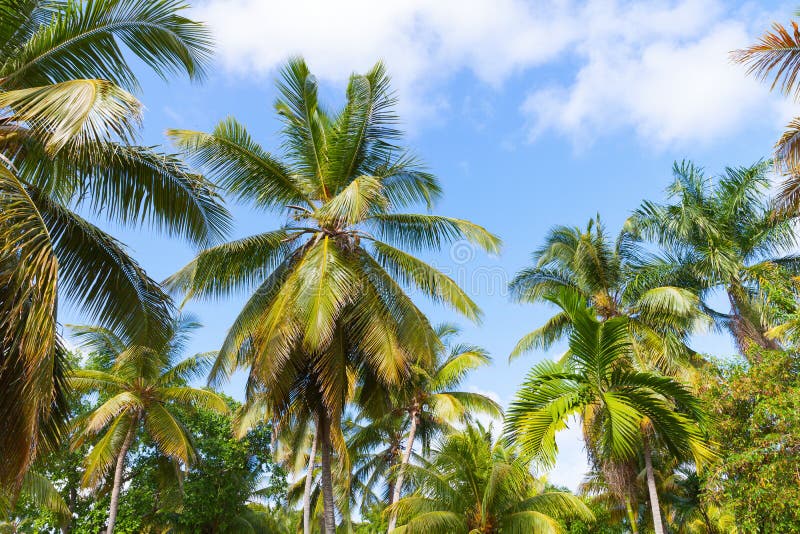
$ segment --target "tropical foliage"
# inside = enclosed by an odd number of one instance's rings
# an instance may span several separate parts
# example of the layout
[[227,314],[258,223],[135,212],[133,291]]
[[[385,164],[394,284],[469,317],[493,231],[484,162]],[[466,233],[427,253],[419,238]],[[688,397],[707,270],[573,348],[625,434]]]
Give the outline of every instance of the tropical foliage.
[[75,327],[75,335],[96,360],[96,369],[80,369],[69,374],[69,385],[80,394],[97,393],[101,401],[95,409],[74,421],[79,429],[75,442],[78,447],[92,439],[92,449],[86,458],[83,482],[84,487],[97,487],[114,468],[107,532],[113,532],[127,455],[135,445],[140,433],[144,431],[169,463],[176,478],[180,476],[179,471],[195,461],[196,454],[191,435],[175,411],[177,407],[187,408],[197,406],[221,412],[228,410],[225,401],[212,391],[192,387],[187,384],[191,379],[205,374],[214,354],[200,354],[184,359],[179,359],[186,345],[188,334],[201,325],[184,316],[173,321],[170,339],[158,345],[140,345],[124,340],[108,330],[97,327]]
[[418,465],[408,465],[403,468],[416,490],[413,494],[399,500],[392,508],[399,512],[401,526],[393,531],[398,534],[454,534],[506,532],[511,533],[537,532],[556,533],[562,529],[557,519],[572,517],[592,520],[592,514],[582,501],[569,493],[551,490],[530,472],[530,458],[501,441],[493,440],[491,431],[478,424],[467,426],[465,430],[448,435],[427,460]]
[[[622,232],[612,243],[599,217],[589,221],[585,229],[560,226],[553,228],[546,237],[545,243],[533,256],[533,267],[521,270],[512,281],[510,287],[516,300],[531,303],[549,302],[565,289],[576,291],[597,313],[600,318],[626,317],[635,356],[641,365],[656,368],[668,373],[686,369],[693,364],[693,352],[687,346],[689,336],[701,326],[706,317],[700,309],[697,295],[687,288],[659,284],[660,280],[653,282],[643,280],[637,268],[647,261],[647,254],[634,240],[628,232]],[[549,319],[545,324],[524,336],[513,350],[512,358],[534,349],[548,349],[555,343],[567,337],[573,328],[569,314],[562,310]]]
[[298,403],[316,418],[322,461],[322,486],[325,503],[327,532],[332,532],[334,520],[330,464],[332,444],[343,443],[338,428],[348,399],[353,395],[354,379],[372,381],[385,387],[397,387],[407,375],[412,362],[432,360],[441,343],[432,327],[401,286],[406,283],[475,321],[479,316],[478,306],[450,277],[404,250],[437,249],[454,240],[465,239],[490,252],[498,252],[499,240],[483,228],[464,220],[428,214],[405,213],[398,210],[420,203],[429,207],[441,192],[438,183],[409,152],[396,145],[400,138],[388,76],[380,62],[364,75],[351,76],[343,108],[332,114],[318,103],[317,82],[302,59],[294,59],[282,68],[275,107],[283,123],[284,153],[275,156],[258,145],[239,122],[229,117],[211,133],[177,130],[169,132],[174,141],[232,195],[259,208],[286,214],[285,226],[208,249],[167,281],[167,286],[192,298],[221,297],[241,290],[253,293],[230,329],[211,372],[211,384],[219,383],[238,368],[249,367],[248,397],[260,390],[268,392],[270,415],[277,420],[296,413]]
[[0,401],[0,484],[17,483],[39,450],[57,446],[66,416],[63,346],[56,333],[58,297],[66,298],[114,333],[131,337],[165,336],[169,323],[169,301],[156,282],[150,279],[121,243],[76,213],[77,208],[125,224],[151,223],[155,228],[204,244],[227,231],[228,217],[212,187],[173,156],[133,144],[143,108],[132,92],[138,81],[126,58],[134,56],[163,77],[181,71],[196,79],[202,78],[211,51],[207,29],[181,15],[184,5],[178,0],[160,0],[144,3],[135,0],[43,1],[1,0],[0,5],[0,333],[0,383],[4,392]]
[[[661,250],[636,269],[635,278],[639,284],[658,283],[688,289],[700,297],[703,310],[712,317],[720,328],[728,329],[745,355],[750,347],[777,348],[778,344],[765,333],[776,320],[776,308],[765,292],[770,285],[786,285],[797,271],[796,256],[787,254],[798,244],[791,217],[773,211],[767,192],[769,185],[769,162],[763,161],[750,166],[727,169],[715,182],[699,167],[689,162],[676,163],[673,169],[674,182],[668,187],[668,203],[645,201],[628,220],[625,227],[636,238],[649,240]],[[723,290],[731,306],[729,310],[717,311],[709,300],[715,290]]]
[[[508,438],[519,445],[523,454],[529,454],[546,466],[553,465],[557,452],[555,437],[557,432],[564,429],[572,417],[579,417],[587,446],[594,463],[600,465],[623,466],[641,450],[644,456],[649,486],[653,483],[651,452],[654,442],[659,441],[674,457],[702,462],[711,457],[700,425],[707,419],[697,400],[688,389],[674,379],[661,375],[636,370],[631,364],[632,345],[626,317],[598,320],[595,312],[577,292],[562,288],[560,294],[551,298],[567,315],[572,326],[569,341],[569,353],[559,362],[543,362],[534,366],[510,407],[506,424]],[[654,486],[649,488],[656,532],[661,532],[659,504]]]
[[[492,370],[488,351],[461,341],[456,325],[431,326],[418,295],[477,325],[482,315],[475,299],[430,258],[457,241],[497,255],[501,240],[475,222],[434,213],[442,185],[404,144],[389,76],[382,64],[350,77],[340,105],[323,105],[317,81],[302,58],[290,58],[278,74],[276,110],[281,126],[277,148],[263,148],[237,119],[225,118],[212,131],[168,130],[180,154],[138,145],[142,113],[134,62],[166,79],[179,74],[200,81],[208,69],[212,45],[207,27],[186,17],[181,0],[0,0],[0,532],[321,534],[436,533],[707,534],[798,531],[800,280],[796,218],[800,213],[800,121],[791,121],[772,159],[711,175],[691,162],[676,162],[665,198],[641,202],[616,234],[607,231],[599,214],[583,226],[555,225],[509,287],[514,301],[554,309],[548,319],[518,341],[511,355],[565,349],[534,362],[507,409],[475,388],[473,379]],[[800,30],[779,25],[733,58],[786,94],[799,94]],[[120,243],[98,225],[107,223],[157,231],[199,248],[195,258],[159,285]],[[170,294],[190,302],[246,296],[238,316],[213,318],[230,327],[219,349],[186,357],[200,323],[176,309]],[[558,440],[570,425],[580,429],[590,469],[576,492],[550,485],[546,475],[559,458]],[[223,197],[279,220],[248,237],[227,241],[231,222]],[[730,334],[739,353],[734,358],[695,352],[696,336],[709,329]],[[93,326],[59,327],[59,303],[68,303]],[[215,389],[234,376],[244,376],[243,404]],[[772,169],[786,175],[777,199],[770,198]]]
[[[748,67],[748,73],[763,81],[772,80],[770,90],[778,89],[785,95],[796,98],[800,92],[798,77],[800,73],[800,29],[796,21],[791,21],[791,29],[780,23],[773,23],[772,29],[764,33],[754,45],[731,53],[734,60]],[[775,205],[779,211],[797,213],[800,208],[800,117],[795,117],[786,125],[786,129],[775,144],[775,156],[776,170],[785,176]]]

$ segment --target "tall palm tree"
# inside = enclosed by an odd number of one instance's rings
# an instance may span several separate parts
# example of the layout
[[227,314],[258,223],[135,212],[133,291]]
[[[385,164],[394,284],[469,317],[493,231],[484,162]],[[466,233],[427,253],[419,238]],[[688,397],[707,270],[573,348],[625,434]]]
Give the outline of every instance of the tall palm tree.
[[[433,360],[422,360],[412,366],[410,375],[399,388],[389,394],[386,400],[392,409],[374,423],[380,427],[384,419],[396,424],[398,416],[402,417],[401,432],[405,430],[405,443],[394,450],[396,454],[388,459],[392,464],[386,467],[404,466],[409,463],[416,440],[422,438],[423,449],[428,450],[432,439],[444,430],[450,430],[452,424],[478,414],[483,414],[498,418],[502,417],[502,409],[494,400],[480,393],[463,391],[459,387],[469,373],[490,363],[491,359],[484,349],[471,345],[452,342],[459,331],[454,325],[444,324],[437,327],[437,334],[444,344],[443,350],[437,352]],[[389,473],[390,491],[390,505],[400,500],[404,479],[403,467],[396,469],[396,475]],[[397,520],[396,514],[390,514],[388,530],[393,531]],[[362,440],[361,449],[369,448],[368,440]],[[375,396],[365,392],[366,388],[362,388],[361,392],[366,397]]]
[[394,534],[480,534],[533,532],[554,533],[562,531],[558,519],[574,517],[593,521],[593,515],[580,499],[567,492],[546,490],[543,483],[531,474],[530,460],[502,440],[493,440],[491,432],[479,424],[470,424],[462,431],[448,435],[434,451],[430,460],[423,460],[421,465],[408,464],[404,469],[417,489],[415,493],[401,499],[389,509],[389,513],[399,513],[402,525],[394,530]]
[[702,462],[711,455],[700,426],[707,421],[697,399],[675,379],[648,372],[637,371],[630,365],[632,348],[627,317],[597,320],[597,311],[590,308],[580,293],[564,288],[555,296],[548,297],[568,315],[572,326],[569,340],[570,354],[560,362],[544,361],[533,367],[507,413],[506,430],[508,438],[519,445],[523,454],[528,454],[546,466],[552,466],[558,453],[554,434],[566,427],[572,416],[581,418],[587,445],[595,458],[623,464],[642,451],[646,462],[649,493],[656,532],[662,534],[663,528],[650,458],[652,446],[656,439],[666,447],[673,456]]
[[[650,257],[634,271],[632,284],[659,284],[675,286],[690,290],[699,295],[704,310],[723,328],[727,328],[745,354],[751,344],[765,348],[777,348],[777,343],[765,335],[774,321],[775,309],[764,289],[766,285],[785,285],[798,268],[797,256],[780,256],[795,248],[797,241],[792,220],[785,215],[773,213],[767,194],[769,163],[762,161],[748,167],[728,168],[715,184],[702,170],[689,162],[676,163],[673,171],[675,178],[667,190],[669,200],[663,204],[645,201],[626,222],[626,229],[636,238],[648,240],[661,248],[661,252]],[[722,312],[712,309],[711,297],[718,290],[724,291],[730,304],[730,311]]]
[[78,209],[125,224],[147,222],[168,233],[182,235],[199,245],[212,241],[226,231],[228,218],[210,184],[192,173],[175,157],[132,144],[141,118],[142,104],[129,92],[139,88],[123,49],[131,53],[163,77],[182,70],[195,80],[201,78],[210,53],[210,40],[203,26],[180,15],[185,5],[179,0],[88,0],[84,1],[0,0],[0,385],[5,393],[0,398],[0,484],[17,483],[39,449],[59,442],[57,423],[66,419],[63,397],[63,354],[56,336],[58,296],[71,301],[102,325],[127,336],[165,334],[169,321],[167,298],[119,242],[74,212]]
[[344,107],[333,113],[317,103],[317,82],[302,59],[293,59],[282,69],[276,108],[283,122],[283,153],[275,156],[256,144],[242,125],[229,117],[211,133],[174,130],[169,135],[230,193],[259,207],[288,215],[284,227],[207,249],[168,281],[169,286],[192,297],[220,297],[235,291],[255,290],[229,330],[211,374],[211,384],[226,378],[235,368],[249,367],[252,384],[259,384],[271,395],[273,415],[285,412],[295,397],[305,396],[317,416],[327,532],[333,532],[334,516],[330,466],[331,428],[337,426],[354,382],[359,373],[370,372],[386,385],[398,385],[415,358],[432,359],[439,343],[430,324],[401,286],[405,283],[477,320],[480,310],[450,277],[404,250],[437,249],[454,240],[466,239],[493,253],[499,249],[499,239],[469,221],[427,214],[408,214],[398,211],[420,201],[429,205],[441,192],[437,181],[406,151],[393,144],[400,138],[389,79],[381,63],[363,75],[351,76]]
[[[600,318],[605,319],[621,316],[627,317],[631,337],[639,363],[672,373],[684,370],[687,363],[694,363],[697,358],[692,350],[687,347],[689,335],[702,324],[704,316],[699,309],[699,298],[689,290],[668,285],[641,286],[631,274],[632,269],[640,262],[644,253],[624,230],[612,243],[598,215],[582,229],[578,227],[556,226],[548,232],[544,245],[533,254],[533,266],[520,271],[510,283],[511,293],[517,301],[534,303],[545,302],[563,288],[569,288],[579,293],[597,312]],[[548,349],[556,342],[567,337],[572,329],[568,314],[561,310],[540,327],[524,336],[512,351],[511,358],[534,349]]]
[[94,487],[102,483],[110,470],[114,468],[107,532],[113,534],[127,454],[135,445],[140,433],[145,432],[165,456],[186,467],[195,457],[191,436],[181,422],[176,408],[190,408],[198,406],[224,413],[228,410],[224,399],[212,391],[188,386],[189,381],[204,376],[213,361],[215,353],[203,353],[181,360],[189,333],[200,325],[186,316],[175,321],[172,334],[167,341],[148,346],[134,344],[106,329],[95,327],[75,327],[74,334],[99,363],[98,369],[79,369],[70,374],[70,384],[80,393],[98,392],[101,401],[95,409],[78,420],[79,433],[74,443],[75,448],[99,435],[85,461],[84,486]]
[[[734,51],[732,55],[734,61],[748,66],[748,73],[764,81],[772,79],[771,90],[779,89],[783,94],[797,97],[800,90],[797,79],[800,72],[800,29],[796,21],[791,21],[792,29],[778,23],[774,23],[771,31],[767,31],[762,35],[757,43],[747,48]],[[795,117],[788,123],[784,132],[775,145],[775,161],[777,170],[786,176],[778,195],[776,204],[779,211],[797,214],[800,209],[800,117]]]

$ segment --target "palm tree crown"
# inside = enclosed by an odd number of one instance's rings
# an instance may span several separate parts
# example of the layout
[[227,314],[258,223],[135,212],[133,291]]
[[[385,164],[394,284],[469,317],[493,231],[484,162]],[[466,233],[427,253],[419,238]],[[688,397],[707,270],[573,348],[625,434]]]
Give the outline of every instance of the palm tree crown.
[[221,412],[227,412],[227,403],[213,391],[188,386],[189,381],[205,375],[214,357],[214,353],[203,353],[180,361],[189,333],[200,325],[190,318],[184,317],[174,322],[173,333],[167,341],[151,346],[132,344],[106,329],[95,327],[75,327],[74,332],[93,356],[97,369],[79,369],[70,374],[70,383],[78,393],[97,392],[100,396],[100,404],[92,411],[78,420],[79,434],[73,446],[78,446],[99,436],[86,459],[86,469],[83,481],[85,486],[92,487],[102,482],[116,464],[108,532],[113,532],[116,505],[126,456],[142,430],[151,438],[161,452],[179,465],[187,466],[195,457],[191,436],[180,420],[176,407],[190,408],[197,406]]
[[[792,220],[784,215],[774,213],[767,195],[769,162],[760,162],[748,167],[728,168],[715,184],[694,164],[683,162],[674,166],[675,180],[668,189],[669,202],[662,204],[646,201],[628,220],[626,227],[635,237],[651,241],[661,248],[661,253],[650,257],[634,271],[634,283],[672,285],[693,291],[700,296],[704,310],[721,326],[729,330],[742,350],[754,343],[759,347],[776,348],[776,343],[765,335],[773,321],[774,308],[764,290],[765,285],[783,286],[797,270],[796,257],[780,256],[795,247],[797,243]],[[724,291],[730,303],[730,313],[715,311],[709,302],[714,290]]]
[[168,299],[119,242],[74,212],[78,208],[120,223],[148,222],[170,234],[182,235],[201,245],[225,234],[229,219],[210,183],[192,173],[173,156],[131,144],[141,121],[141,104],[129,91],[137,89],[137,80],[123,53],[123,46],[161,76],[182,70],[195,79],[202,77],[210,54],[210,40],[203,26],[180,15],[185,5],[178,0],[139,1],[135,0],[42,1],[0,0],[0,334],[0,382],[5,393],[0,400],[0,482],[17,481],[39,448],[59,442],[56,423],[65,420],[61,353],[56,337],[56,309],[60,293],[101,324],[125,336],[167,335],[170,317]]
[[[605,471],[610,467],[622,473],[626,464],[644,449],[650,473],[649,446],[653,432],[674,457],[702,462],[713,456],[706,444],[702,426],[708,420],[691,392],[675,379],[650,372],[636,371],[631,364],[632,347],[626,317],[616,317],[601,321],[578,292],[565,288],[550,299],[568,315],[573,328],[569,340],[570,352],[561,362],[545,361],[535,365],[509,408],[506,429],[508,438],[519,445],[524,454],[529,454],[545,466],[553,466],[557,455],[555,434],[565,428],[574,415],[581,419],[587,450],[593,463]],[[650,495],[655,516],[658,509],[656,496]]]
[[448,435],[434,451],[430,460],[423,460],[421,465],[408,465],[405,470],[417,489],[415,493],[400,500],[387,511],[399,511],[401,526],[394,530],[394,534],[518,533],[533,532],[554,533],[562,531],[558,519],[574,517],[590,520],[594,517],[582,501],[567,492],[546,490],[543,483],[531,474],[529,460],[503,441],[494,441],[491,432],[478,424],[469,424],[463,431]]
[[[533,254],[534,266],[520,271],[510,284],[513,296],[520,302],[547,302],[565,287],[575,291],[604,319],[621,316],[627,317],[631,336],[640,363],[672,372],[676,371],[692,357],[693,352],[687,347],[689,335],[702,323],[703,315],[700,311],[698,298],[690,290],[668,285],[652,284],[648,285],[638,284],[632,273],[644,254],[627,232],[621,232],[615,243],[611,242],[599,217],[587,223],[586,228],[558,226],[550,230],[542,247]],[[568,336],[572,328],[569,315],[561,310],[539,328],[525,335],[518,343],[510,356],[514,357],[533,349],[547,349],[555,342]]]
[[[746,65],[749,73],[765,82],[772,77],[771,90],[779,89],[783,94],[797,97],[800,87],[797,82],[800,71],[800,29],[796,21],[792,21],[790,28],[775,22],[771,31],[766,31],[757,43],[745,49],[737,50],[732,53],[734,61]],[[776,201],[776,206],[780,211],[797,214],[800,209],[800,117],[794,117],[787,125],[784,132],[775,144],[775,159],[776,169],[786,177],[780,188]]]

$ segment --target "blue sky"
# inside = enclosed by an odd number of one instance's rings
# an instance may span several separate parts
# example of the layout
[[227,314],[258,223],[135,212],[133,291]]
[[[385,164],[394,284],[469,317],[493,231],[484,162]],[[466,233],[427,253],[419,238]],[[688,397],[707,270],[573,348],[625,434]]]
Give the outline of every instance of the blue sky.
[[[471,325],[446,310],[420,301],[435,322],[446,320],[462,324],[464,340],[484,346],[494,356],[494,365],[471,376],[466,387],[491,394],[507,404],[532,362],[556,354],[532,354],[509,364],[506,357],[519,337],[543,323],[550,309],[509,303],[504,284],[525,265],[551,225],[580,225],[599,212],[612,234],[643,198],[660,199],[674,160],[691,159],[712,172],[766,157],[783,124],[798,108],[745,75],[744,69],[729,62],[728,51],[748,45],[773,20],[787,22],[794,11],[791,3],[690,0],[632,2],[601,0],[587,2],[500,0],[436,1],[409,0],[320,2],[305,0],[279,3],[254,0],[212,0],[196,4],[192,16],[210,23],[219,44],[215,67],[203,85],[176,80],[167,84],[141,69],[145,112],[142,140],[147,144],[168,144],[162,132],[171,127],[209,130],[228,114],[237,117],[267,149],[276,149],[278,123],[273,111],[275,70],[288,55],[303,54],[321,81],[324,100],[340,104],[347,76],[383,58],[395,81],[409,144],[441,180],[445,193],[435,212],[470,219],[502,237],[503,253],[496,259],[471,250],[455,249],[428,258],[462,282],[485,312],[481,325]],[[120,229],[106,224],[155,278],[161,280],[188,262],[195,252],[189,246],[142,229]],[[217,349],[245,296],[225,301],[187,305],[205,325],[193,342],[194,351]],[[560,437],[562,456],[551,480],[575,488],[586,465],[576,430]],[[275,228],[281,221],[273,215],[233,205],[236,237]],[[730,342],[722,336],[698,336],[695,347],[720,356],[732,353]],[[242,399],[242,379],[237,377],[224,390]],[[62,323],[84,322],[80,315],[65,306]]]

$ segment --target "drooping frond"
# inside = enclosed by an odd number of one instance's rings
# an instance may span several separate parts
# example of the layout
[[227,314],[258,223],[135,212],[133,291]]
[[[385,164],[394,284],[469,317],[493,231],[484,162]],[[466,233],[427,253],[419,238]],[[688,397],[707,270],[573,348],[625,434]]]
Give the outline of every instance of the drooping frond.
[[135,0],[91,0],[84,2],[61,2],[51,11],[52,17],[41,25],[0,71],[0,78],[7,87],[28,87],[88,77],[107,80],[130,89],[137,88],[136,80],[125,58],[120,43],[161,76],[183,71],[193,78],[201,78],[210,59],[211,43],[208,31],[203,25],[183,17],[179,12],[187,7],[181,0],[157,0],[149,2],[139,2]]
[[778,23],[773,23],[773,30],[765,33],[760,39],[758,43],[746,49],[738,50],[733,53],[733,60],[748,66],[748,72],[763,80],[773,78],[771,89],[779,88],[784,94],[797,93],[797,77],[800,72],[800,30],[797,23],[792,22],[792,31]]
[[291,252],[290,234],[285,229],[255,235],[212,247],[203,251],[190,263],[165,281],[164,286],[172,292],[185,294],[187,298],[216,298],[236,292],[251,289],[264,281],[272,270]]
[[86,206],[115,223],[128,224],[146,224],[173,236],[182,236],[196,244],[207,245],[220,241],[230,231],[230,216],[214,186],[203,177],[193,173],[175,156],[158,152],[151,148],[108,142],[82,144],[72,150],[66,150],[50,158],[43,154],[24,153],[17,165],[26,181],[39,189],[47,191],[74,184],[75,193],[68,191],[62,201],[78,206]]
[[62,397],[53,376],[59,365],[56,343],[55,315],[57,298],[57,263],[48,229],[33,201],[17,178],[4,166],[0,164],[0,333],[0,350],[4,363],[0,368],[0,383],[4,392],[0,399],[0,482],[6,487],[17,487],[36,450],[40,424],[46,426],[51,419],[53,403]]
[[41,194],[36,194],[35,200],[44,220],[51,232],[54,251],[59,260],[59,272],[61,279],[61,291],[101,324],[115,332],[133,339],[150,336],[166,338],[171,321],[171,303],[159,287],[129,255],[120,243],[87,221]]
[[501,240],[482,227],[468,221],[464,220],[441,216],[421,214],[383,214],[375,216],[370,219],[376,228],[381,238],[395,244],[415,250],[424,249],[440,249],[445,245],[452,243],[458,240],[465,240],[492,254],[497,254],[500,250]]
[[51,85],[0,92],[0,108],[10,109],[10,120],[22,124],[27,124],[39,138],[43,140],[49,154],[54,154],[68,145],[77,146],[93,142],[102,142],[114,139],[130,140],[140,123],[141,105],[135,97],[106,80],[78,79]]
[[376,259],[397,279],[405,283],[412,285],[434,299],[445,303],[473,321],[478,321],[480,317],[478,307],[466,293],[458,285],[454,280],[434,267],[403,251],[379,241],[372,241]]

